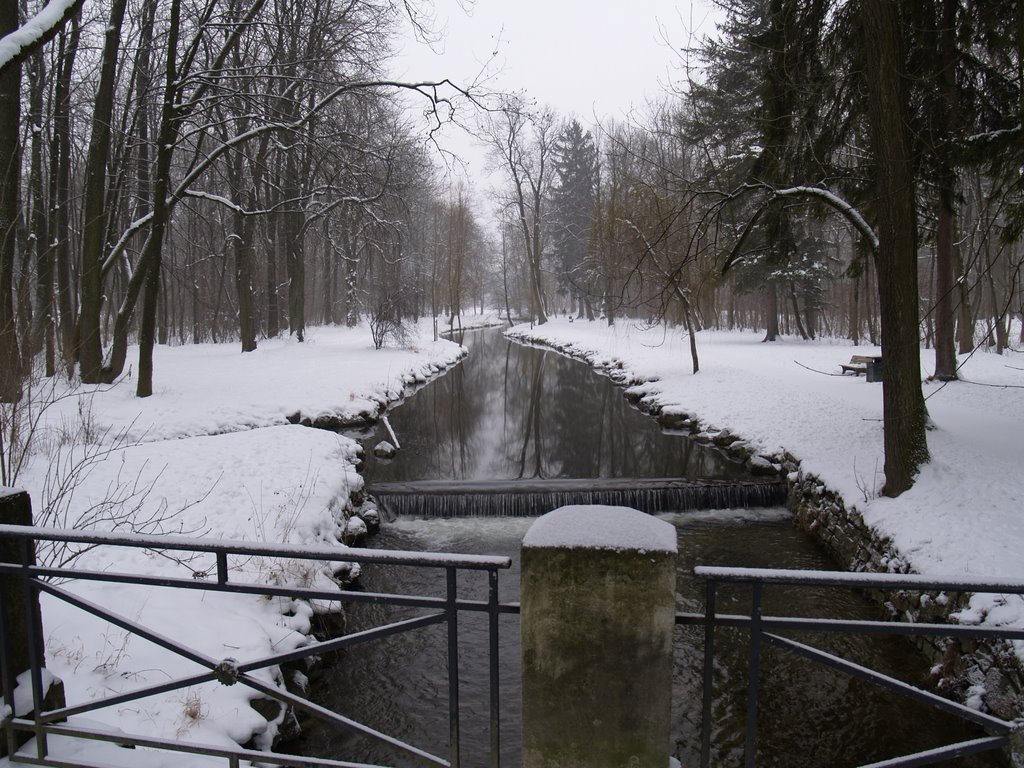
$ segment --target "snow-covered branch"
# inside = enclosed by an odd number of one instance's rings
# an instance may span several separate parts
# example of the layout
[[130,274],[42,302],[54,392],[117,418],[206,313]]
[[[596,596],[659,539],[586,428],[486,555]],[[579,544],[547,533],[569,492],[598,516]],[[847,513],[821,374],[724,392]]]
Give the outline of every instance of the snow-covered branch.
[[1013,128],[982,132],[970,135],[965,140],[968,144],[990,142],[990,141],[1013,138],[1021,134],[1024,130],[1024,126],[1018,125]]
[[118,240],[112,247],[109,253],[104,260],[101,268],[105,275],[113,266],[118,258],[127,246],[132,236],[141,231],[148,226],[154,217],[152,211],[149,212],[129,224],[122,233]]
[[879,245],[878,235],[858,209],[832,191],[822,187],[802,185],[780,188],[764,183],[747,183],[727,193],[717,191],[713,193],[720,198],[715,207],[720,208],[752,192],[766,192],[765,196],[749,216],[722,268],[723,275],[742,257],[742,249],[745,241],[773,201],[780,198],[803,197],[823,203],[843,215],[868,243],[874,253],[878,253]]
[[1019,124],[1011,128],[981,132],[968,136],[962,141],[970,159],[981,160],[993,156],[1004,150],[1018,147],[1024,135],[1024,125]]
[[800,196],[813,198],[825,203],[843,215],[865,238],[871,246],[873,251],[877,252],[879,245],[878,237],[875,231],[867,222],[860,211],[832,192],[824,188],[811,186],[796,186],[783,189],[773,189],[772,194],[776,197],[785,197]]
[[27,58],[30,54],[53,38],[84,4],[84,0],[50,0],[36,15],[26,21],[21,27],[0,38],[0,74],[9,67]]
[[223,196],[200,190],[186,190],[184,194],[188,197],[206,200],[217,203],[233,211],[246,215],[259,212],[252,212],[248,211],[233,201]]

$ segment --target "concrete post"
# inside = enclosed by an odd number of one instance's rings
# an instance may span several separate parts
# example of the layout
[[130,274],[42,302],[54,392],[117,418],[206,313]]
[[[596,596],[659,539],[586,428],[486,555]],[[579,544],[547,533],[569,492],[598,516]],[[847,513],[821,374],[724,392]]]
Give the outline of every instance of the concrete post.
[[524,539],[522,552],[523,768],[665,768],[669,767],[671,686],[677,548],[675,527],[631,508],[595,506],[562,507],[536,520]]

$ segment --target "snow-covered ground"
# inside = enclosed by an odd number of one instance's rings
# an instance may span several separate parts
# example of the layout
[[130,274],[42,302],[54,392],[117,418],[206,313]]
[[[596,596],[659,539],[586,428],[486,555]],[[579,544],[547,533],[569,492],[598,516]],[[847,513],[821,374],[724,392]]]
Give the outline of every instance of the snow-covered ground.
[[[1024,356],[1015,350],[1001,356],[980,351],[960,358],[962,381],[946,384],[925,382],[924,391],[933,428],[927,433],[931,457],[912,489],[894,500],[877,494],[883,480],[882,387],[861,377],[838,375],[852,354],[880,354],[879,349],[835,340],[804,341],[788,338],[767,344],[760,333],[703,331],[697,334],[700,372],[693,376],[688,338],[679,330],[648,329],[624,320],[609,328],[606,323],[554,319],[541,327],[517,326],[507,333],[513,337],[556,346],[601,367],[621,367],[638,390],[669,412],[686,412],[706,426],[730,430],[768,454],[788,451],[802,462],[803,471],[816,475],[862,513],[866,522],[891,540],[918,572],[955,578],[989,576],[1024,581],[1024,476],[1021,472],[1020,437],[1024,424]],[[1024,602],[980,595],[972,603],[973,618],[1024,626]],[[934,368],[933,352],[921,351],[924,376]]]
[[[430,324],[423,324],[408,348],[373,349],[369,328],[311,328],[303,345],[288,339],[263,340],[255,352],[243,355],[236,344],[159,347],[155,350],[155,394],[148,399],[136,399],[130,375],[111,387],[82,387],[43,410],[37,431],[37,447],[16,483],[30,492],[39,525],[73,526],[82,516],[97,513],[99,528],[111,528],[109,501],[120,500],[134,513],[135,531],[290,544],[338,544],[350,494],[363,484],[355,468],[357,443],[336,433],[290,424],[288,418],[330,416],[345,421],[379,413],[411,385],[425,381],[460,360],[464,350],[448,340],[434,341]],[[311,606],[282,600],[96,582],[67,584],[75,593],[215,658],[258,658],[305,644],[310,627]],[[82,701],[199,672],[200,667],[55,599],[42,598],[48,668],[64,681],[68,701]],[[155,737],[233,747],[254,737],[267,744],[275,731],[247,703],[254,693],[242,685],[205,684],[106,709],[90,716],[93,722]],[[79,554],[73,565],[91,569],[189,577],[214,565],[202,558],[185,562],[151,551],[101,547]],[[321,587],[329,585],[329,568],[300,569],[295,563],[253,559],[235,564],[233,578],[263,581],[297,579]],[[78,477],[72,494],[54,493],[57,478],[73,468]],[[38,518],[47,499],[55,500],[50,518]],[[267,671],[264,682],[280,683],[279,673]],[[44,553],[44,559],[59,560],[65,552]]]

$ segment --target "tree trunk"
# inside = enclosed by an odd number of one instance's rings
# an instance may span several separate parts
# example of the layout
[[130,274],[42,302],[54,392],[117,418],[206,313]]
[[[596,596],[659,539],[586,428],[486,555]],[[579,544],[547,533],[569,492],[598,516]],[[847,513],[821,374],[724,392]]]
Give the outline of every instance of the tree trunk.
[[969,280],[963,262],[962,254],[959,248],[954,245],[954,253],[956,264],[956,272],[959,276],[957,280],[958,311],[957,316],[957,338],[959,354],[970,354],[974,347],[974,323],[970,300]]
[[804,327],[810,340],[814,340],[818,331],[818,320],[819,316],[818,307],[816,303],[817,299],[810,291],[805,293],[804,312]]
[[689,339],[689,348],[692,368],[692,372],[695,376],[699,371],[699,360],[698,351],[696,343],[696,332],[691,305],[688,299],[683,291],[675,281],[673,281],[674,290],[682,306],[685,325]]
[[31,218],[27,254],[33,254],[36,265],[35,309],[31,348],[33,355],[46,349],[46,376],[51,377],[55,372],[55,359],[53,345],[53,254],[49,246],[48,218],[44,198],[43,165],[43,103],[45,78],[45,67],[41,49],[30,57],[28,68],[30,111],[29,121],[31,126],[32,144],[30,171]]
[[[155,341],[156,309],[159,291],[161,260],[159,256],[151,262],[145,271],[145,283],[143,293],[143,302],[140,321],[138,378],[136,392],[137,397],[143,398],[153,395],[153,350]],[[163,226],[160,226],[160,235],[163,235]]]
[[134,312],[143,290],[149,267],[156,257],[155,251],[160,245],[153,240],[154,235],[152,227],[149,235],[144,243],[135,269],[123,292],[124,296],[115,318],[110,352],[107,363],[102,369],[100,378],[103,383],[111,383],[123,373],[126,362],[128,343],[128,337]]
[[[352,328],[358,325],[359,320],[358,283],[357,267],[358,263],[355,257],[351,255],[344,256],[345,278],[346,327]],[[433,309],[433,314],[436,319],[436,300]]]
[[168,276],[166,270],[161,270],[158,298],[159,315],[158,336],[158,344],[164,346],[169,345],[169,310],[168,306],[171,298],[168,294]]
[[542,285],[542,271],[538,249],[535,246],[534,252],[531,258],[531,287],[533,292],[536,316],[538,325],[542,325],[546,323],[548,319],[546,309],[546,302]]
[[100,383],[103,360],[100,322],[103,299],[103,279],[104,235],[107,223],[106,197],[107,171],[111,141],[111,125],[114,103],[117,64],[121,32],[127,0],[113,0],[103,48],[100,77],[92,120],[92,129],[85,173],[83,226],[80,279],[80,311],[78,327],[78,355],[82,381],[88,383]]
[[242,353],[253,351],[257,348],[253,313],[252,264],[253,246],[252,241],[254,228],[249,217],[236,212],[234,217],[235,235],[231,241],[235,257],[235,281],[238,304],[239,325]]
[[335,323],[334,313],[336,276],[336,249],[332,237],[330,223],[327,217],[324,217],[322,237],[323,257],[322,292],[322,299],[321,322],[325,325],[331,325]]
[[267,337],[274,338],[280,333],[280,316],[278,286],[278,258],[277,251],[282,230],[281,221],[282,214],[278,212],[269,216],[267,224],[268,230],[266,241],[266,279],[267,301]]
[[[4,70],[0,77],[0,360],[4,361],[0,368],[0,402],[14,403],[21,399],[22,392],[23,363],[18,339],[13,301],[14,287],[14,270],[17,248],[16,242],[20,183],[20,66],[15,64]],[[18,29],[18,2],[14,0],[1,0],[0,5],[0,36]]]
[[170,185],[171,163],[178,130],[177,115],[178,80],[177,63],[177,47],[180,24],[180,0],[171,0],[170,18],[168,27],[165,82],[156,157],[156,170],[154,181],[153,218],[149,238],[152,249],[152,258],[146,269],[142,312],[139,336],[139,367],[136,395],[141,398],[150,396],[153,391],[153,351],[155,340],[157,305],[160,283],[162,260],[162,246],[170,211],[167,199]]
[[952,204],[953,194],[952,185],[940,184],[937,216],[936,253],[935,265],[936,269],[936,299],[934,311],[935,329],[935,367],[934,378],[941,381],[955,380],[957,376],[957,363],[955,347],[955,329],[954,294],[957,288],[954,281],[953,232],[954,213]]
[[956,45],[956,20],[958,0],[941,0],[941,17],[937,26],[935,59],[937,63],[939,96],[933,100],[936,110],[933,120],[937,133],[936,139],[939,167],[936,182],[938,196],[937,207],[936,258],[936,298],[934,310],[935,334],[935,379],[947,381],[957,379],[957,363],[955,349],[954,266],[954,242],[956,173],[950,156],[951,142],[947,126],[957,123],[958,102],[955,73]]
[[514,324],[511,312],[509,298],[508,275],[507,242],[506,226],[502,225],[502,269],[504,296],[504,302],[506,310],[506,318],[511,328]]
[[1006,310],[1008,306],[1006,302],[1002,300],[998,293],[994,274],[995,264],[991,254],[991,249],[986,239],[986,256],[985,273],[991,307],[990,321],[991,325],[989,334],[991,339],[994,339],[996,354],[1002,355],[1008,345],[1008,333],[1005,320],[1007,315]]
[[[251,218],[236,208],[233,214],[233,235],[229,243],[234,255],[235,273],[235,286],[238,305],[239,329],[242,353],[250,352],[257,348],[254,319],[252,275],[254,225]],[[254,201],[256,181],[246,186],[242,152],[236,151],[228,164],[229,182],[236,200],[251,208]],[[240,134],[249,129],[249,119],[240,115],[236,120],[236,132]]]
[[31,344],[33,323],[32,302],[31,298],[32,288],[32,267],[25,241],[25,212],[21,206],[20,198],[17,219],[17,238],[16,253],[20,254],[16,294],[16,326],[18,334],[18,345],[22,356],[23,376],[31,370],[32,356]]
[[917,264],[917,238],[914,179],[907,126],[909,109],[903,83],[906,74],[902,46],[902,32],[898,13],[903,4],[888,0],[861,0],[861,14],[866,47],[869,118],[876,164],[879,247],[877,257],[882,354],[885,360],[883,391],[884,467],[885,483],[881,493],[894,498],[910,488],[921,465],[929,459],[926,438],[927,414],[921,388]]
[[71,19],[71,30],[61,35],[57,60],[58,64],[53,101],[52,134],[50,156],[50,197],[53,258],[56,275],[61,351],[66,372],[70,376],[74,366],[75,331],[76,326],[71,283],[70,221],[71,179],[71,105],[70,100],[72,71],[77,54],[80,38],[80,19],[76,16]]
[[775,281],[768,281],[765,285],[766,299],[767,303],[765,315],[766,334],[762,342],[773,342],[777,340],[779,335],[779,313],[777,287]]
[[801,315],[801,311],[795,289],[794,285],[790,282],[789,287],[790,300],[792,305],[794,320],[800,335],[803,340],[808,340],[809,336],[803,322]]
[[304,342],[305,320],[304,312],[305,296],[305,264],[303,224],[304,217],[299,200],[301,189],[297,160],[294,154],[300,150],[292,140],[292,148],[286,152],[283,184],[285,197],[288,202],[282,215],[283,225],[281,233],[286,249],[286,265],[288,284],[288,313],[289,331],[300,342]]
[[852,284],[850,304],[850,337],[852,342],[856,347],[860,342],[860,327],[861,323],[860,314],[860,283],[861,277],[858,275],[852,278]]

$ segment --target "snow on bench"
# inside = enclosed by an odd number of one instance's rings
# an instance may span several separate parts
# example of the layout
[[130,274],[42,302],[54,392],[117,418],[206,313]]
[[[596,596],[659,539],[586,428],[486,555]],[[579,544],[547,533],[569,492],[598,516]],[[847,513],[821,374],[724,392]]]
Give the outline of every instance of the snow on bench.
[[867,371],[867,364],[873,362],[878,358],[874,356],[856,355],[852,355],[849,362],[845,364],[840,364],[843,374],[852,373],[855,375],[865,374]]

